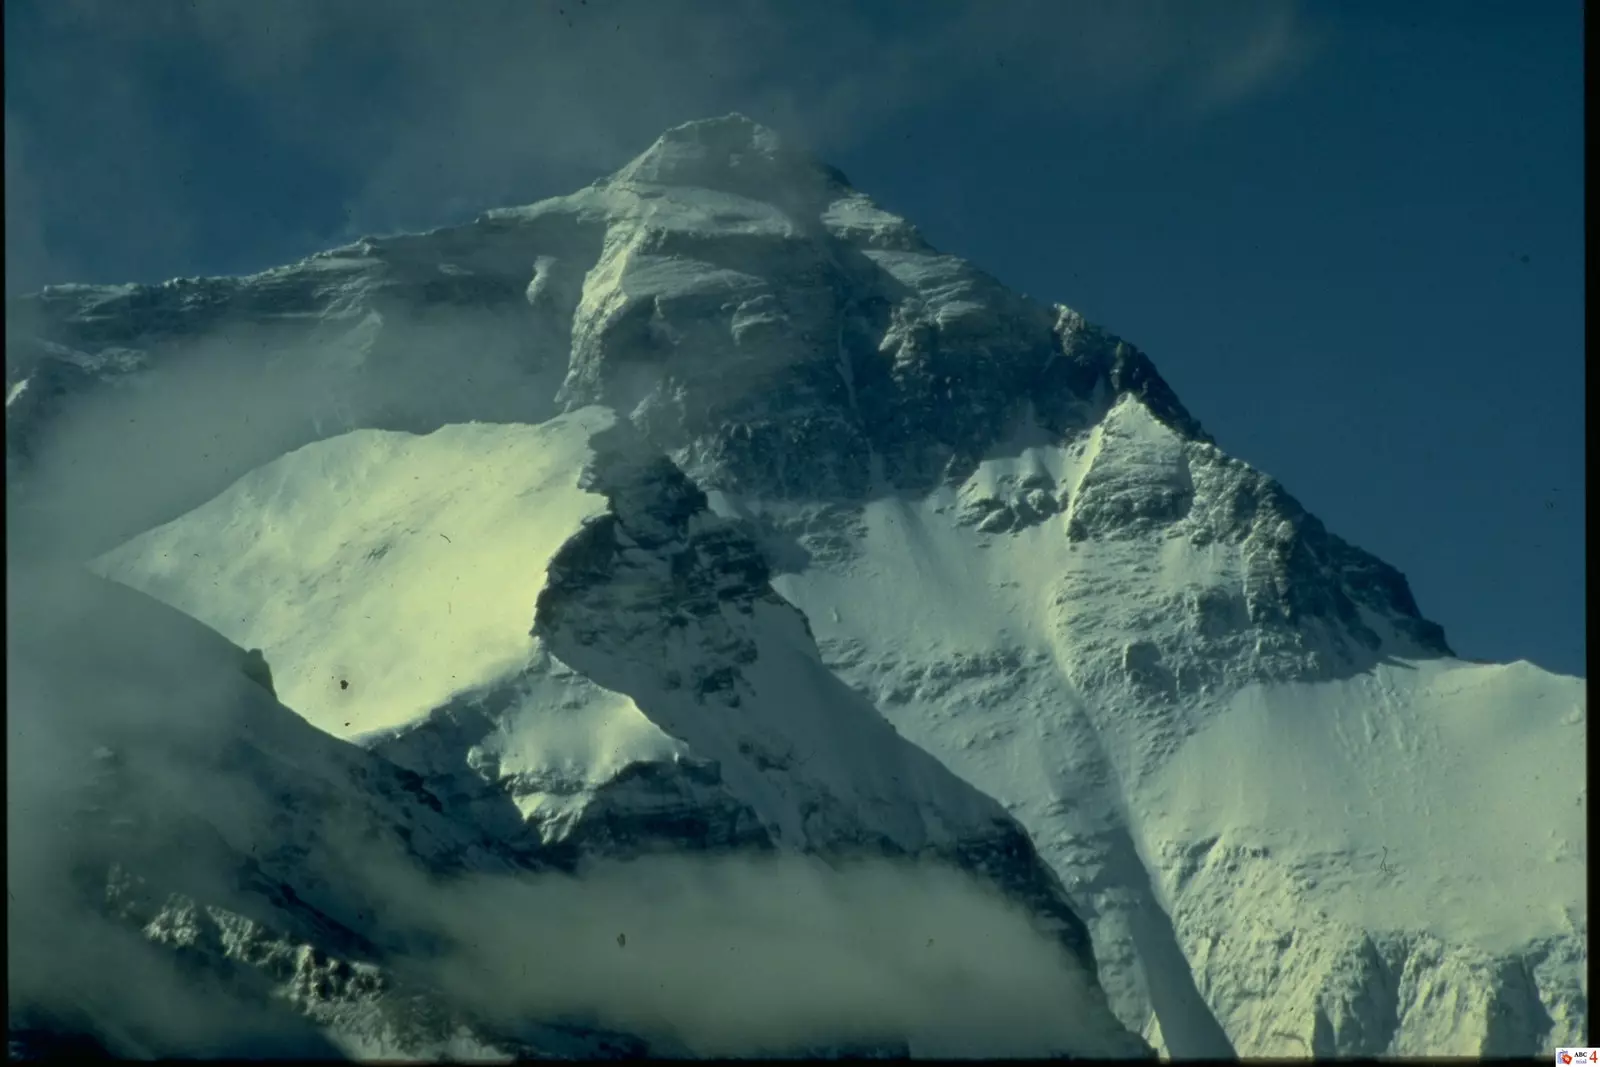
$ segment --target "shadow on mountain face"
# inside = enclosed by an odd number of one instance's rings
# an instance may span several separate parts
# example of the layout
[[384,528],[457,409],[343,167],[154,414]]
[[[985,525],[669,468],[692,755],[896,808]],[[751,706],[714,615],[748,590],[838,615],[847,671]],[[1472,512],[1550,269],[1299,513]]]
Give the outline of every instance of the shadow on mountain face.
[[343,1052],[313,1022],[261,989],[231,988],[186,969],[183,957],[150,943],[138,932],[82,909],[64,916],[57,901],[44,905],[27,897],[44,887],[37,882],[16,888],[8,916],[8,1036],[14,1045],[13,1058],[55,1058],[66,1055],[118,1059],[178,1058],[209,1059],[343,1059]]
[[[340,1052],[307,1020],[257,986],[216,981],[113,917],[108,895],[113,866],[140,856],[166,884],[230,902],[237,882],[228,867],[229,845],[196,811],[227,821],[245,805],[256,805],[249,817],[271,819],[259,797],[185,768],[215,760],[240,738],[272,725],[250,714],[251,702],[271,699],[243,670],[250,658],[217,635],[173,610],[87,574],[7,569],[7,798],[8,1000],[12,1035],[28,1052],[74,1036],[114,1057],[336,1057]],[[153,776],[134,790],[108,788],[129,751],[158,752]]]
[[1174,928],[1129,833],[1120,827],[1110,833],[1106,875],[1128,889],[1133,901],[1128,921],[1135,949],[1147,979],[1151,1003],[1172,1059],[1234,1059],[1237,1055],[1231,1041],[1197,987],[1194,974]]

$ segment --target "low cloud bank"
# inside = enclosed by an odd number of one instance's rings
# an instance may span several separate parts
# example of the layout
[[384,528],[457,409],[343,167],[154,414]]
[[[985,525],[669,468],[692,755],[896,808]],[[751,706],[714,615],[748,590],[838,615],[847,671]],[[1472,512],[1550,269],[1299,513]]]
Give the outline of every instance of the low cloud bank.
[[913,1056],[965,1057],[1085,1054],[1113,1046],[1099,1013],[1080,1008],[1093,1002],[1088,980],[1074,961],[1021,911],[958,869],[875,858],[832,866],[798,855],[749,857],[663,856],[594,864],[575,876],[477,877],[441,887],[395,872],[387,886],[396,914],[442,934],[450,948],[430,965],[435,982],[492,1019],[587,1017],[605,1026],[675,1043],[700,1056],[795,1051],[818,1045],[883,1045],[908,1040]]

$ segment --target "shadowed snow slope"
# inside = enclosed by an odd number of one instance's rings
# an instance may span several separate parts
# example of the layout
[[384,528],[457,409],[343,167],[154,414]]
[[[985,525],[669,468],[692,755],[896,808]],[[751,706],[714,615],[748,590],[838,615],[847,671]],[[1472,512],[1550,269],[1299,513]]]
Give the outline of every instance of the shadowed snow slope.
[[660,849],[935,855],[984,875],[1083,959],[1085,923],[1109,1004],[1123,1024],[1171,1055],[1533,1054],[1586,1036],[1582,680],[1456,660],[1398,571],[1331,533],[1274,480],[1221,452],[1140,351],[1064,308],[1015,295],[759,125],[737,115],[675,127],[619,172],[575,193],[427,234],[372,238],[257,276],[117,287],[59,287],[7,304],[8,545],[18,557],[86,561],[265,653],[282,700],[309,721],[417,774],[453,814],[551,856],[634,855]]
[[[417,775],[313,728],[276,701],[261,662],[170,607],[80,571],[8,572],[7,772],[8,1002],[13,1054],[42,1051],[75,1034],[114,1056],[333,1057],[389,1033],[422,1055],[441,1053],[463,1018],[418,976],[399,973],[389,964],[412,954],[427,927],[391,920],[391,892],[379,870],[412,870],[418,879],[476,872],[502,875],[534,867],[482,827],[445,813]],[[423,1002],[436,1005],[430,1018],[415,1010]]]

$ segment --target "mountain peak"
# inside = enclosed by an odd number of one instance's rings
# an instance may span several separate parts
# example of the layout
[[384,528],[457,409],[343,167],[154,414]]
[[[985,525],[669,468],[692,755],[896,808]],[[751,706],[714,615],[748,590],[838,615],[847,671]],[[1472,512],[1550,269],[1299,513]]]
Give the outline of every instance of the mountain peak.
[[[53,582],[32,586],[24,693],[44,724],[98,706],[86,684],[191,694],[204,722],[240,727],[208,706],[235,680],[267,722],[289,708],[322,730],[259,751],[314,792],[296,793],[252,753],[261,740],[161,747],[137,721],[146,779],[167,781],[161,764],[199,759],[204,783],[240,776],[273,811],[246,823],[244,804],[159,808],[97,771],[75,820],[154,886],[213,838],[224,866],[182,884],[246,886],[249,922],[290,932],[237,935],[229,897],[156,922],[168,889],[129,911],[122,873],[107,893],[65,872],[149,940],[257,968],[316,1020],[339,1018],[355,1047],[430,1059],[435,1023],[479,1041],[477,1028],[384,984],[373,1009],[406,1017],[392,1041],[340,954],[408,967],[450,945],[377,923],[385,910],[338,881],[346,870],[301,847],[326,796],[362,820],[330,823],[338,844],[392,823],[429,877],[674,851],[954,862],[1024,908],[1085,964],[1084,1004],[1179,1058],[1521,1051],[1575,1043],[1587,1030],[1582,680],[1458,662],[1398,571],[1337,537],[1274,480],[1221,450],[1140,350],[1061,305],[1041,305],[929,242],[822,162],[742,114],[675,126],[613,176],[576,192],[427,233],[373,238],[251,277],[65,288],[7,302],[7,569],[80,561],[217,627],[225,672],[188,676],[192,633],[166,649],[150,612],[102,627],[108,601]],[[651,939],[630,930],[613,959],[631,975]],[[925,939],[917,919],[914,968],[964,938]],[[1477,788],[1537,775],[1554,784],[1537,791]],[[1031,1018],[1087,1018],[1064,996]],[[519,967],[522,918],[497,924]],[[145,827],[166,827],[172,852],[143,845]],[[621,1020],[664,1018],[681,1000]]]
[[789,144],[773,130],[736,111],[726,115],[688,122],[667,130],[650,147],[610,177],[608,181],[702,188],[771,200],[776,193],[779,197],[809,194],[808,200],[826,192],[835,195],[850,188],[848,182],[839,171]]
[[750,149],[759,150],[773,150],[782,146],[782,139],[777,132],[740,112],[734,111],[723,115],[689,121],[668,129],[658,138],[656,144],[671,143],[715,144],[727,146],[732,150]]

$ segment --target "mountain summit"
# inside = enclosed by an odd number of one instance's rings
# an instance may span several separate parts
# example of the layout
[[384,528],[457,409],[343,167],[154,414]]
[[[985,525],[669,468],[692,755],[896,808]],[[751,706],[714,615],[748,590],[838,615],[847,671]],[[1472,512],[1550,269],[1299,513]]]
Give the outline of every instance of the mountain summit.
[[818,210],[837,197],[852,191],[842,173],[809,155],[792,149],[773,131],[737,112],[722,117],[686,123],[665,132],[652,146],[609,178],[608,183],[670,186],[702,189],[783,204],[798,212]]
[[[568,195],[424,234],[374,237],[251,277],[51,289],[8,305],[8,491],[13,559],[81,564],[182,611],[265,660],[282,707],[426,795],[485,864],[579,870],[585,861],[670,853],[934,862],[963,872],[1020,911],[1085,976],[1074,1025],[1006,1051],[1252,1055],[1528,1054],[1582,1038],[1586,1025],[1581,683],[1527,666],[1459,662],[1395,569],[1330,532],[1273,479],[1222,452],[1141,352],[1069,309],[1016,295],[758,124],[734,115],[675,127],[615,174]],[[869,1030],[869,1046],[995,1052],[927,1030],[922,1016]],[[645,1041],[626,1011],[585,1018],[594,1041]],[[467,1029],[496,1048],[538,1048],[551,1034],[514,1037],[476,1018]],[[393,938],[342,911],[340,952]],[[693,1043],[682,1032],[649,1048],[747,1052],[750,1046]],[[330,1019],[362,998],[343,994],[311,1012]],[[1543,793],[1484,786],[1540,777]]]

